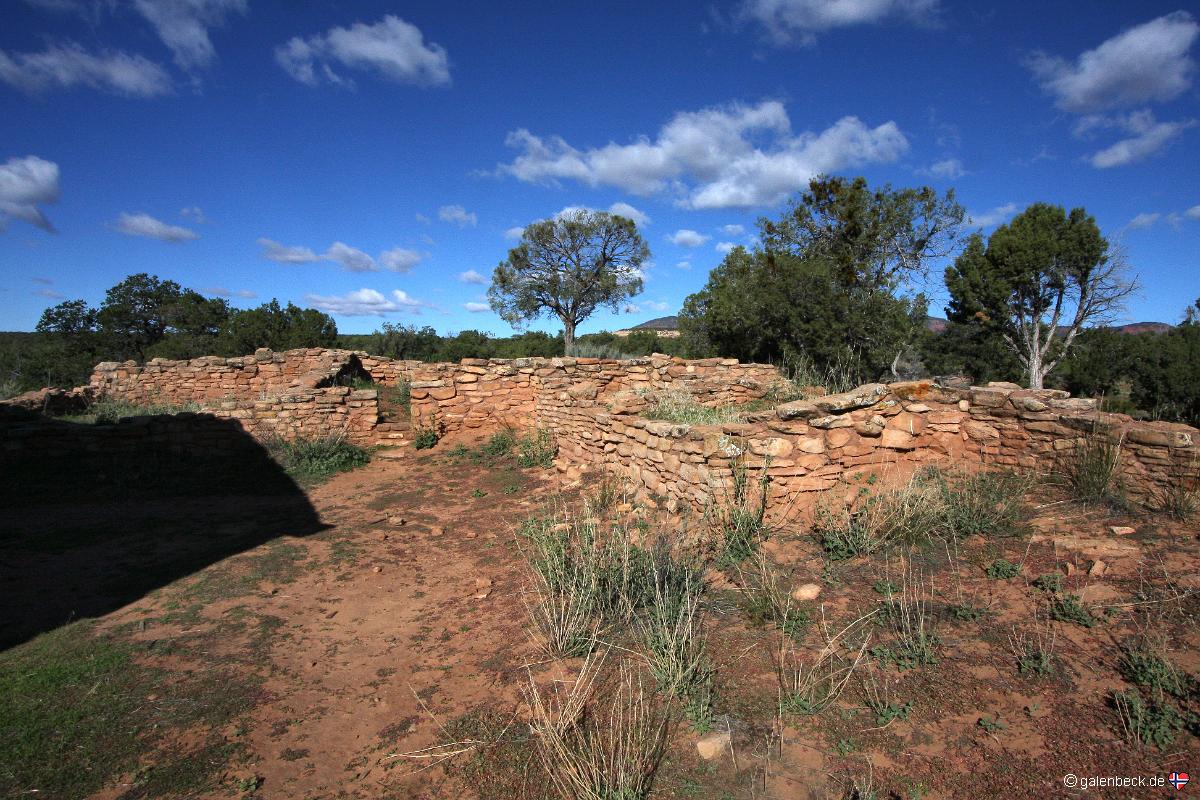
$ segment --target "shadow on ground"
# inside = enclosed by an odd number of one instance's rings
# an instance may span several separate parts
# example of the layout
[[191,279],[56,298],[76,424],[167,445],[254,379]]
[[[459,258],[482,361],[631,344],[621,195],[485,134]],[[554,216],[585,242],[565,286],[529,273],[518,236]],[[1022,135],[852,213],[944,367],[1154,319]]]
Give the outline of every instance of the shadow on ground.
[[0,414],[0,560],[0,651],[76,619],[102,616],[174,581],[281,536],[303,537],[325,529],[303,490],[237,422],[202,414],[138,418],[111,425],[78,424],[25,413]]

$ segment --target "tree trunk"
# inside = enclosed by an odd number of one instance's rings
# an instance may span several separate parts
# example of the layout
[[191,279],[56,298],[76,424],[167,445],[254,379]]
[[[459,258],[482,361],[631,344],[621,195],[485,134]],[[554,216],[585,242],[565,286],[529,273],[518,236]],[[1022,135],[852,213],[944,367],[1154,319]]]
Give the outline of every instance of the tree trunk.
[[1044,377],[1043,362],[1043,354],[1039,349],[1035,348],[1030,354],[1029,365],[1029,389],[1042,389]]
[[570,320],[562,320],[564,328],[564,352],[565,356],[569,356],[573,355],[575,334],[575,322]]

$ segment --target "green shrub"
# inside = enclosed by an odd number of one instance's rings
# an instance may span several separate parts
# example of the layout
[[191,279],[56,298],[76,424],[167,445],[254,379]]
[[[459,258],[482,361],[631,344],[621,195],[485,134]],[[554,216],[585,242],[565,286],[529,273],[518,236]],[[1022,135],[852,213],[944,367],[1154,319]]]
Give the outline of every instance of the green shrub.
[[275,460],[290,475],[301,483],[312,484],[328,478],[337,473],[353,469],[368,463],[370,458],[366,450],[349,442],[343,436],[331,435],[323,437],[304,438],[300,437],[290,440],[275,438],[267,441],[267,449]]
[[538,467],[547,468],[553,466],[553,462],[557,452],[557,445],[553,435],[548,429],[540,428],[534,434],[522,436],[516,442],[518,451],[517,458],[518,464],[523,468]]
[[1040,590],[1049,594],[1058,594],[1064,589],[1064,579],[1062,573],[1048,573],[1040,576],[1033,581],[1031,585]]
[[1122,676],[1134,684],[1148,688],[1159,694],[1165,693],[1180,698],[1188,697],[1195,689],[1195,681],[1152,648],[1144,645],[1135,647],[1125,647],[1119,666]]
[[994,580],[1006,580],[1016,577],[1020,572],[1020,565],[1012,563],[1002,558],[993,561],[986,569],[987,577]]
[[504,455],[511,451],[516,443],[516,438],[511,430],[505,429],[494,434],[482,448],[484,453],[491,456],[499,456]]
[[1152,698],[1146,700],[1137,690],[1113,693],[1112,704],[1117,714],[1122,730],[1129,741],[1147,746],[1152,745],[1161,750],[1166,750],[1174,741],[1176,732],[1183,727],[1184,722],[1175,709]]
[[413,445],[415,449],[420,450],[433,448],[439,440],[439,427],[436,420],[426,424],[422,423],[413,428]]
[[1028,477],[1004,471],[998,472],[982,472],[958,477],[954,480],[947,480],[939,474],[937,478],[944,505],[944,527],[949,536],[964,537],[976,534],[989,534],[997,536],[1017,535],[1027,527],[1030,511],[1024,499],[1025,495],[1032,487],[1032,480]]
[[1093,627],[1101,621],[1087,609],[1081,602],[1079,597],[1074,594],[1067,594],[1059,597],[1051,604],[1049,613],[1051,618],[1058,621],[1069,622],[1088,628]]

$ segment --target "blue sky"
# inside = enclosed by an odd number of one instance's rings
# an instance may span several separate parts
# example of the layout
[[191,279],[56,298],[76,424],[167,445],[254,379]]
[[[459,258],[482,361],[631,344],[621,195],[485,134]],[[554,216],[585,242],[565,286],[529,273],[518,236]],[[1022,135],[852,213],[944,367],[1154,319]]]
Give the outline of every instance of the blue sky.
[[[508,334],[512,329],[486,309],[486,281],[523,225],[575,205],[636,215],[653,254],[643,293],[626,314],[598,313],[580,332],[613,329],[676,311],[732,243],[750,244],[758,216],[776,216],[815,172],[865,176],[874,184],[954,186],[977,226],[989,229],[1036,200],[1086,208],[1124,249],[1145,287],[1123,319],[1175,321],[1200,292],[1200,21],[1180,2],[953,3],[935,0],[742,0],[728,3],[391,3],[302,0],[5,0],[0,60],[0,330],[31,330],[45,306],[73,297],[100,303],[104,289],[133,272],[147,271],[248,308],[273,297],[333,312],[342,332],[369,332],[385,321]],[[940,265],[933,274],[934,314],[941,312]]]

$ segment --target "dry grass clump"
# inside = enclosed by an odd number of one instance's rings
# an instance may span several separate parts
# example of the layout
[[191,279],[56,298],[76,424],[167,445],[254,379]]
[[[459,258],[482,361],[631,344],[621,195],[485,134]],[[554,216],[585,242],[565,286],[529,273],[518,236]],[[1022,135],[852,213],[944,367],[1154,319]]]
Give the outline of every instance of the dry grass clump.
[[719,568],[725,569],[734,568],[755,553],[762,541],[768,537],[769,530],[765,523],[765,515],[770,493],[769,461],[760,470],[757,479],[752,479],[749,469],[741,458],[742,452],[741,446],[731,441],[728,446],[735,458],[731,465],[732,471],[732,484],[723,503],[714,503],[707,513],[712,528],[717,532],[719,551],[716,556],[716,563]]
[[1008,639],[1010,650],[1015,660],[1019,674],[1036,677],[1046,677],[1054,672],[1056,660],[1055,654],[1056,632],[1048,616],[1039,612],[1035,605],[1030,623],[1019,627],[1014,625]]
[[1094,433],[1086,437],[1074,448],[1063,453],[1059,458],[1056,470],[1056,477],[1064,486],[1071,497],[1085,503],[1123,503],[1125,494],[1121,481],[1121,453],[1124,442],[1099,433]]
[[863,626],[876,612],[872,612],[853,621],[835,634],[822,618],[820,625],[824,643],[819,649],[804,648],[803,657],[798,653],[795,641],[786,636],[782,636],[777,667],[780,681],[780,712],[812,715],[820,713],[840,697],[856,670],[864,663],[872,633],[862,631]]
[[566,800],[638,800],[647,796],[664,753],[674,718],[669,705],[656,701],[653,690],[648,690],[643,675],[633,662],[624,658],[614,671],[604,669],[607,653],[587,657],[574,680],[557,682],[545,692],[531,680],[525,694],[531,710],[530,727],[538,743],[539,755],[557,791]]
[[904,485],[873,491],[868,487],[860,487],[858,497],[849,506],[829,496],[817,507],[813,530],[831,560],[841,560],[882,551],[893,545],[922,543],[936,538],[952,540],[975,534],[1010,536],[1024,530],[1030,512],[1024,498],[1034,482],[1028,477],[1009,472],[969,473],[929,465],[915,472]]
[[649,403],[648,408],[640,415],[648,419],[666,421],[690,425],[717,425],[741,422],[747,413],[745,409],[737,406],[707,406],[699,403],[693,395],[685,389],[660,390],[644,394]]

